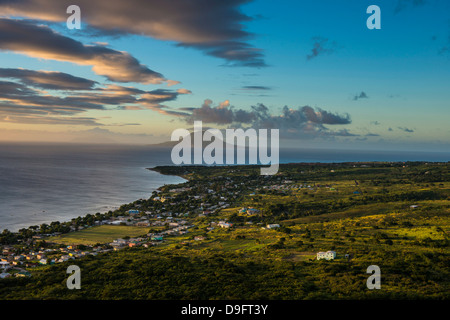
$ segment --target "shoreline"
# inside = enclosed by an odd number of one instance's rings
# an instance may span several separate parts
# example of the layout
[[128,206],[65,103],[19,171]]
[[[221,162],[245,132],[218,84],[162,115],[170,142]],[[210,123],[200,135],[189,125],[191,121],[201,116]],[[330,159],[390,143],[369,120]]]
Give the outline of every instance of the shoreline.
[[[26,226],[19,226],[14,228],[16,229],[10,228],[6,228],[0,229],[0,233],[6,230],[14,234],[19,234],[19,231],[23,229],[29,229],[34,226],[39,226],[43,224],[49,225],[53,223],[71,223],[75,219],[81,217],[85,217],[88,215],[95,215],[95,211],[91,213],[86,213],[83,215],[73,216],[67,220],[54,220],[47,222],[37,222],[30,224]],[[135,199],[130,202],[122,202],[115,205],[107,204],[100,206],[109,208],[109,211],[103,212],[96,210],[102,214],[106,214],[108,212],[114,212],[118,210],[123,206],[129,205],[137,201],[142,200],[142,198],[138,198],[140,199]],[[188,181],[185,177],[178,175],[171,175],[162,173],[157,170],[153,170],[159,166],[156,166],[152,168],[146,167],[142,167],[143,169],[155,172],[163,176],[176,177],[187,180],[179,183],[184,183]],[[158,186],[153,192],[159,190],[167,184],[165,181],[163,184]],[[150,192],[146,199],[150,198],[152,193]]]
[[[188,168],[196,168],[200,167],[204,168],[227,167],[244,167],[248,169],[253,169],[261,167],[265,165],[249,165],[245,164],[243,165],[223,165],[219,166],[197,165],[184,165],[180,166],[174,165],[158,165],[154,167],[145,167],[146,170],[153,171],[164,176],[178,177],[187,180],[182,182],[174,184],[167,184],[165,183],[157,188],[152,192],[158,191],[165,186],[170,185],[176,186],[191,181],[195,179],[190,172],[180,173],[175,171],[184,170]],[[386,163],[405,163],[409,162],[414,163],[446,164],[450,161],[445,162],[439,161],[344,161],[342,162],[334,162],[330,163],[326,162],[292,162],[280,163],[280,165],[297,165],[295,164],[322,166],[351,164],[358,165],[365,165],[373,163],[377,164]],[[74,217],[66,221],[60,221],[58,220],[47,223],[41,223],[44,224],[50,225],[53,223],[58,223],[65,224],[70,223],[79,218],[86,218],[84,217],[96,214],[88,213],[83,216]],[[150,197],[146,199],[136,199],[131,202],[121,204],[113,210],[109,210],[108,212],[115,212],[122,207],[131,205],[141,200],[147,200],[151,198],[151,194]],[[12,231],[8,229],[2,229],[0,232],[7,230],[13,234],[19,234],[20,230],[24,229],[28,230],[37,225],[30,225],[27,227],[23,227],[16,231]],[[100,213],[104,215],[108,213]]]

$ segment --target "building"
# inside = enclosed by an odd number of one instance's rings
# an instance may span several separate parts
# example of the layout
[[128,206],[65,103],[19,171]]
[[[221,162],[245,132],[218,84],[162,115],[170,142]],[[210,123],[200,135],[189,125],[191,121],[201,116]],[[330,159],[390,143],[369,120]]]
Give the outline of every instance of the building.
[[336,258],[336,252],[334,251],[329,251],[325,252],[318,252],[317,255],[317,260],[323,259],[327,260],[331,260]]
[[254,208],[248,208],[247,210],[247,214],[251,215],[258,214],[259,212],[259,210]]
[[281,226],[278,224],[267,224],[266,227],[268,229],[278,228]]
[[233,224],[231,223],[221,221],[221,222],[218,223],[219,226],[223,228],[229,228],[233,226]]

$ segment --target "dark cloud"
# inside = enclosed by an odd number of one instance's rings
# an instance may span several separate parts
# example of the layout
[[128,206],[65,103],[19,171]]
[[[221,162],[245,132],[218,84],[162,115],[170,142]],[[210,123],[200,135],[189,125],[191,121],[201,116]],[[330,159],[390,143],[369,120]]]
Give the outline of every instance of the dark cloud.
[[350,133],[347,129],[343,129],[336,131],[331,130],[325,125],[341,125],[350,124],[351,120],[348,114],[343,115],[308,106],[300,107],[296,109],[291,109],[286,106],[282,108],[281,114],[273,116],[268,107],[263,104],[258,104],[251,107],[251,110],[238,109],[231,106],[228,101],[222,103],[217,106],[213,106],[213,102],[207,98],[200,108],[185,110],[191,111],[191,115],[185,117],[185,120],[190,123],[197,120],[207,123],[221,125],[225,125],[229,127],[236,128],[249,126],[256,129],[279,129],[282,137],[287,138],[296,136],[313,138],[319,136],[325,137],[336,136],[357,136]]
[[356,101],[357,100],[361,99],[365,99],[369,98],[365,92],[363,90],[362,92],[354,96],[352,100]]
[[280,129],[280,137],[285,138],[308,138],[308,139],[320,137],[327,138],[339,136],[346,137],[356,136],[346,129],[334,130],[329,129],[326,125],[342,125],[351,123],[350,115],[346,114],[342,115],[323,110],[319,108],[315,109],[309,106],[305,106],[294,109],[284,106],[280,115],[272,115],[267,107],[261,103],[251,108],[255,114],[255,119],[250,125],[254,128]]
[[340,115],[323,110],[318,107],[316,111],[311,107],[305,106],[298,109],[299,110],[293,110],[289,112],[293,113],[297,113],[301,115],[303,114],[306,115],[307,120],[314,123],[325,124],[350,124],[351,122],[349,114]]
[[[240,7],[250,0],[228,0],[224,1],[202,0],[148,0],[144,2],[140,0],[115,0],[103,1],[77,0],[76,4],[81,8],[83,23],[82,28],[88,32],[107,35],[138,34],[162,40],[174,41],[178,46],[193,48],[200,50],[209,55],[224,59],[228,65],[237,65],[255,67],[262,67],[266,65],[261,50],[252,46],[247,42],[255,35],[245,30],[244,24],[255,19],[242,13]],[[19,1],[0,1],[0,9],[3,15],[10,16],[24,17],[52,22],[65,22],[67,18],[66,9],[74,1],[64,0],[56,2],[52,0],[23,0]]]
[[265,91],[272,90],[272,88],[271,87],[263,86],[251,85],[253,86],[243,86],[242,88],[243,90],[258,91]]
[[102,126],[102,124],[97,122],[97,119],[93,118],[85,117],[69,117],[65,118],[61,117],[45,116],[30,116],[24,115],[22,116],[18,115],[2,117],[0,113],[0,122],[16,123],[27,124],[36,124],[59,125],[73,125],[96,126]]
[[397,128],[405,132],[410,133],[414,132],[414,130],[404,127],[399,127]]
[[191,122],[197,120],[202,121],[206,123],[213,123],[221,125],[228,124],[235,122],[247,122],[251,121],[253,117],[253,113],[243,110],[233,110],[229,105],[228,101],[223,102],[217,106],[212,106],[213,102],[209,99],[206,99],[200,108],[193,109],[190,116],[186,117],[186,121]]
[[29,21],[20,20],[0,19],[0,50],[13,51],[37,58],[71,62],[82,65],[91,65],[94,72],[105,77],[109,80],[119,82],[160,83],[167,81],[161,74],[151,70],[142,64],[135,58],[126,52],[113,50],[104,46],[96,45],[85,45],[80,42],[57,33],[45,26],[35,24]]
[[310,60],[320,55],[333,53],[337,50],[338,46],[336,42],[334,41],[330,41],[329,39],[321,37],[314,37],[312,38],[313,42],[313,47],[311,51],[311,53],[306,56],[307,60]]
[[0,78],[8,78],[15,79],[22,83],[36,88],[60,90],[91,90],[98,82],[87,79],[60,72],[42,71],[38,71],[23,69],[4,68],[0,68]]

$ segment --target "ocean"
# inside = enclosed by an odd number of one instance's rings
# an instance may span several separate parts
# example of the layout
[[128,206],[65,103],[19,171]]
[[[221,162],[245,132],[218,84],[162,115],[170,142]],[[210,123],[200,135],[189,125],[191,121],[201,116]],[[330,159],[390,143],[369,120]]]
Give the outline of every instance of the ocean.
[[[145,168],[161,165],[172,165],[169,148],[158,148],[146,146],[53,144],[0,143],[0,231],[6,229],[14,231],[34,225],[56,221],[65,221],[88,214],[103,213],[116,208],[123,204],[150,197],[152,192],[165,184],[183,183],[185,180],[179,177],[165,176]],[[450,160],[450,152],[434,153],[371,151],[356,151],[304,149],[300,150],[280,150],[280,163],[309,162],[322,162],[326,163],[341,162],[384,161],[417,161],[446,162]]]
[[152,192],[162,185],[180,183],[186,181],[179,177],[165,176],[145,168],[167,164],[170,159],[170,154],[153,150],[142,146],[90,145],[32,144],[0,144],[0,230],[7,229],[11,231],[17,231],[21,228],[57,221],[63,222],[87,214],[103,213],[142,198],[149,198]]

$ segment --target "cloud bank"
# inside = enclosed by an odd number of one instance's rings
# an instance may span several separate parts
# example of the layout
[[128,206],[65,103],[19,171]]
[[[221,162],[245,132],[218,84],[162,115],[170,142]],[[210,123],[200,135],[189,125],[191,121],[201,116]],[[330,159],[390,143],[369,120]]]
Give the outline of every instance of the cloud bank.
[[141,63],[127,52],[114,50],[101,45],[85,45],[80,42],[57,33],[48,27],[41,25],[37,25],[30,21],[6,19],[0,19],[0,50],[21,53],[34,58],[70,62],[81,65],[89,65],[96,74],[104,76],[110,81],[123,82],[136,82],[146,84],[159,84],[167,80],[161,74],[150,69]]
[[13,123],[58,124],[89,125],[103,125],[94,118],[90,117],[80,117],[79,115],[91,110],[143,110],[147,109],[154,110],[160,113],[184,116],[188,114],[174,110],[163,103],[176,100],[179,95],[190,94],[189,90],[183,89],[173,90],[165,89],[143,90],[132,87],[127,87],[115,84],[101,85],[96,82],[83,78],[60,72],[40,71],[24,69],[0,68],[0,121]]
[[[252,46],[247,42],[256,35],[245,30],[244,24],[254,19],[241,12],[240,7],[250,0],[194,0],[148,0],[144,2],[140,0],[115,0],[103,1],[77,0],[76,5],[80,6],[83,23],[96,32],[105,35],[116,35],[131,34],[142,35],[162,40],[174,42],[177,46],[197,49],[208,55],[225,60],[227,64],[232,65],[259,67],[265,66],[262,50]],[[67,18],[66,8],[74,3],[67,0],[56,1],[50,0],[25,0],[17,1],[1,0],[0,5],[0,11],[3,16],[21,17],[52,22],[65,22]]]
[[200,108],[185,108],[185,112],[190,112],[190,115],[182,118],[187,122],[200,121],[209,124],[214,124],[231,128],[246,127],[251,127],[255,129],[279,129],[281,138],[290,138],[307,137],[312,138],[320,136],[324,137],[337,136],[356,136],[345,129],[335,131],[331,130],[326,126],[342,125],[351,124],[351,118],[349,114],[340,114],[331,112],[318,108],[313,108],[309,106],[298,107],[297,109],[290,108],[286,106],[282,108],[281,113],[277,115],[272,114],[267,106],[261,103],[251,107],[251,110],[247,110],[236,108],[230,105],[228,100],[214,106],[212,100],[206,99]]

